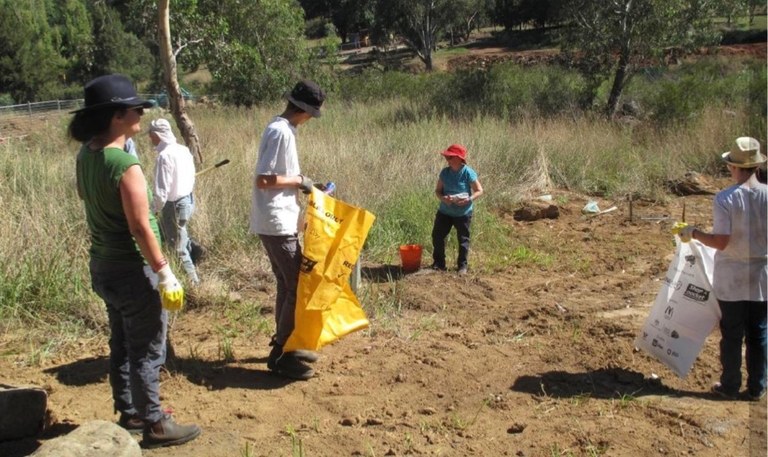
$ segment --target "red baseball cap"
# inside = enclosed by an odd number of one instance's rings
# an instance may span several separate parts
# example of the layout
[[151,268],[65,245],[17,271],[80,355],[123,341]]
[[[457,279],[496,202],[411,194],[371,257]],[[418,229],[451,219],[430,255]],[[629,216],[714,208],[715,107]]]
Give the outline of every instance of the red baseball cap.
[[457,144],[453,144],[440,154],[446,157],[456,157],[461,158],[462,162],[466,162],[466,154],[467,152],[465,147],[461,145]]

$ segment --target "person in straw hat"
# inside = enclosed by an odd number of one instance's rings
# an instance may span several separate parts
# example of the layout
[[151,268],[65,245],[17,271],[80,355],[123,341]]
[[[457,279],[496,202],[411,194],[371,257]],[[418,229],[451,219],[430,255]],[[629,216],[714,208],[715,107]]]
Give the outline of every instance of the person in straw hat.
[[115,411],[120,413],[119,425],[133,433],[143,433],[142,445],[148,448],[181,444],[196,438],[202,432],[197,425],[179,425],[160,407],[159,372],[164,362],[168,316],[164,307],[179,308],[183,300],[183,290],[160,250],[158,224],[149,210],[151,195],[138,158],[124,152],[125,141],[141,131],[140,122],[143,110],[152,104],[138,96],[130,80],[123,75],[113,74],[95,78],[84,86],[85,107],[75,111],[68,128],[68,135],[82,144],[76,159],[77,193],[83,201],[91,240],[89,264],[92,288],[105,301],[110,327],[110,360],[109,377]]
[[692,226],[684,227],[680,233],[681,240],[688,241],[694,239],[717,250],[714,261],[713,289],[722,313],[720,324],[721,335],[720,358],[722,369],[720,381],[711,388],[718,395],[732,399],[738,397],[741,387],[742,340],[746,342],[747,399],[760,400],[766,394],[766,317],[768,306],[768,221],[768,192],[766,184],[759,181],[757,177],[758,170],[766,164],[766,157],[761,151],[760,143],[752,137],[739,137],[730,151],[724,152],[722,156],[735,184],[718,193],[715,197],[713,207],[713,229],[711,234]]

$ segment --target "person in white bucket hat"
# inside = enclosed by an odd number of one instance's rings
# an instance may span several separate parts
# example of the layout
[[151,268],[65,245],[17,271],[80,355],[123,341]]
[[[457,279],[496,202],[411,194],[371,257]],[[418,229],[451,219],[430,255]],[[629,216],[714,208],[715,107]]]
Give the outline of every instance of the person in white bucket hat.
[[187,147],[178,143],[168,119],[160,118],[150,122],[149,137],[158,154],[156,159],[154,189],[153,210],[160,215],[160,226],[164,242],[176,252],[190,281],[194,286],[200,282],[191,254],[192,242],[188,232],[188,226],[195,208],[193,192],[196,172],[193,156]]
[[684,227],[680,233],[681,240],[688,241],[694,239],[717,250],[714,265],[713,289],[722,313],[720,324],[721,335],[720,358],[722,369],[719,382],[712,387],[713,392],[721,396],[732,399],[738,397],[741,387],[742,340],[746,343],[746,364],[747,370],[746,397],[751,400],[761,400],[766,392],[766,317],[768,305],[768,187],[756,177],[766,162],[766,155],[761,152],[760,141],[750,137],[738,137],[732,149],[721,154],[735,183],[715,196],[713,207],[713,229],[711,233],[706,233],[693,226]]

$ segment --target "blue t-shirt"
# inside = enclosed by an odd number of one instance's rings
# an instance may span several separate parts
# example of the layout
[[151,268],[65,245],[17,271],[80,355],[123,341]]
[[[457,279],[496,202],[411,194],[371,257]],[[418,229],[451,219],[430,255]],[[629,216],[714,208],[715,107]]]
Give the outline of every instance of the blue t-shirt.
[[[446,167],[440,171],[439,177],[443,185],[443,195],[454,195],[464,193],[471,197],[472,193],[471,183],[477,181],[477,173],[472,168],[465,164],[457,171],[453,171],[450,167]],[[465,206],[459,206],[455,204],[447,204],[441,201],[439,211],[447,216],[458,217],[465,216],[473,212],[473,201]]]

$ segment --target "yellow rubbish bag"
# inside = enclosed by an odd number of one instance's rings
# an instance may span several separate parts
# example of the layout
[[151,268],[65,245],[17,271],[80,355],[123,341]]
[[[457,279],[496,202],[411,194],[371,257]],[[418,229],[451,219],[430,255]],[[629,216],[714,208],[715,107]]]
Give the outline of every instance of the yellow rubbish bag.
[[369,323],[349,283],[350,274],[356,263],[368,233],[375,219],[374,215],[367,211],[339,201],[317,189],[313,189],[306,208],[302,262],[298,282],[294,330],[284,345],[284,351],[288,352],[300,349],[316,350],[352,332],[366,328]]

